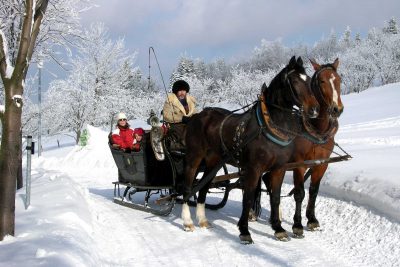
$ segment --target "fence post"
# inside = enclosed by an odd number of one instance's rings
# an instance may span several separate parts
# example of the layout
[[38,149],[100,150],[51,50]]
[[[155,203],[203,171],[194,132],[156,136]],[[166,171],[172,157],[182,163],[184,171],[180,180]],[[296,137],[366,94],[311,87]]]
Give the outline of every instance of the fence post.
[[28,208],[30,204],[31,184],[31,155],[34,154],[34,144],[32,141],[32,136],[27,136],[27,144],[26,148],[27,152],[27,159],[26,178],[26,188],[25,205],[25,209],[27,209]]

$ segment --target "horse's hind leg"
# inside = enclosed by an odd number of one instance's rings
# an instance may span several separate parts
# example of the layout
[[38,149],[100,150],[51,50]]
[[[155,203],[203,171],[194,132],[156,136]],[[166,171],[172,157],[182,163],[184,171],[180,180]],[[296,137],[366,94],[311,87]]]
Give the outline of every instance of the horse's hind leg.
[[309,199],[306,212],[306,216],[308,219],[307,225],[308,229],[312,231],[315,230],[320,227],[319,221],[317,219],[315,215],[315,207],[316,199],[318,194],[320,183],[321,180],[326,170],[328,165],[324,164],[325,165],[320,165],[316,167],[314,167],[311,176],[311,180],[309,190]]
[[293,171],[294,187],[295,185],[294,193],[294,197],[296,205],[295,213],[293,218],[294,222],[293,226],[292,227],[293,233],[295,238],[300,238],[304,237],[304,233],[303,229],[301,212],[302,208],[302,203],[304,199],[305,195],[304,188],[304,176],[305,168],[298,168]]

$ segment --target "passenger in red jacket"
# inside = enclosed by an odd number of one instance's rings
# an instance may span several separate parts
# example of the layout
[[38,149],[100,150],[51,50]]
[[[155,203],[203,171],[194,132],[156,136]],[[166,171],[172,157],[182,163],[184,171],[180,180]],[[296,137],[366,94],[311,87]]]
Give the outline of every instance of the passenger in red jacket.
[[117,127],[112,133],[112,141],[113,147],[123,149],[121,150],[127,151],[132,150],[134,142],[134,132],[129,126],[126,115],[123,113],[119,113],[116,118],[117,118]]
[[142,139],[145,132],[144,131],[142,128],[135,128],[134,131],[134,138],[132,150],[138,152],[136,151],[140,151]]

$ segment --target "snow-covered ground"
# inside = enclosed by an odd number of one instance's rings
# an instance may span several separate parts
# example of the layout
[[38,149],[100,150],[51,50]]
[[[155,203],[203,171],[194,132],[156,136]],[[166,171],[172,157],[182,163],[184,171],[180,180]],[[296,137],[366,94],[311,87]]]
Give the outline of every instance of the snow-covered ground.
[[[278,242],[273,237],[273,232],[267,222],[269,207],[267,196],[263,196],[262,219],[249,225],[255,244],[246,246],[240,244],[236,225],[241,212],[241,192],[237,190],[232,191],[227,205],[219,211],[206,211],[214,227],[207,230],[197,229],[193,233],[184,232],[180,215],[181,206],[177,205],[168,217],[160,217],[114,204],[112,181],[116,180],[117,171],[107,145],[107,132],[93,127],[88,127],[91,136],[88,145],[83,148],[72,145],[72,139],[61,139],[61,148],[57,148],[56,138],[48,138],[45,142],[45,149],[42,158],[33,158],[31,206],[25,211],[24,202],[25,189],[18,190],[16,201],[16,237],[7,236],[0,244],[0,266],[152,266],[156,265],[173,266],[400,266],[400,164],[400,105],[400,84],[393,84],[342,97],[345,109],[340,121],[340,129],[337,135],[337,142],[354,157],[351,161],[332,164],[323,180],[316,210],[322,231],[305,232],[305,239],[293,239],[288,242]],[[295,202],[290,198],[282,198],[283,226],[290,232]],[[291,178],[288,174],[282,192],[288,192],[291,188]],[[133,121],[134,126],[144,126],[143,122]],[[143,203],[142,195],[138,195],[135,200]]]

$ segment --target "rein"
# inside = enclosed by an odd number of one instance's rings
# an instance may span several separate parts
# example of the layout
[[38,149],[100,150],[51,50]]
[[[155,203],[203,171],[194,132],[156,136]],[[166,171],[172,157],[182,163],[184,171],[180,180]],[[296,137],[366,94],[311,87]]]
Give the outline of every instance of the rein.
[[289,86],[290,92],[295,103],[299,108],[301,110],[303,109],[303,105],[302,107],[300,99],[296,96],[296,94],[294,92],[292,85],[288,77],[288,76],[294,72],[296,71],[294,69],[290,71],[285,74],[285,82],[286,80]]

